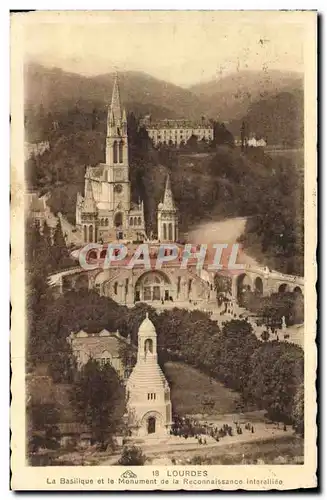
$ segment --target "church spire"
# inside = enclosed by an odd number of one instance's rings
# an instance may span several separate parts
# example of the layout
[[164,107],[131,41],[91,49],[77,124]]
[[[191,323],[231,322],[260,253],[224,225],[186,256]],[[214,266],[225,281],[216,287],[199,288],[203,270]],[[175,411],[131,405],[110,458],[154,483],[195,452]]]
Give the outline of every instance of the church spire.
[[113,125],[120,126],[122,119],[122,113],[120,100],[120,96],[118,80],[118,75],[116,71],[115,75],[113,87],[111,103],[109,115],[109,121],[111,125]]
[[171,187],[170,175],[168,173],[166,181],[164,196],[163,201],[163,208],[167,210],[175,210],[175,206],[173,197]]

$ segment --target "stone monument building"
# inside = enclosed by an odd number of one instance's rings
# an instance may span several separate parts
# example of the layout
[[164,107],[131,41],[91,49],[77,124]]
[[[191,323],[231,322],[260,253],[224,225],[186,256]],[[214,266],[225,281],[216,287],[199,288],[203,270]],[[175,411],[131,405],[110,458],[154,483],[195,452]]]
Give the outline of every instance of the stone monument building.
[[138,345],[137,362],[126,384],[126,389],[128,401],[127,403],[130,429],[133,437],[161,437],[168,436],[172,423],[172,411],[170,397],[170,389],[167,381],[158,363],[157,356],[157,337],[155,327],[149,318],[147,313],[145,318],[140,326],[138,333]]

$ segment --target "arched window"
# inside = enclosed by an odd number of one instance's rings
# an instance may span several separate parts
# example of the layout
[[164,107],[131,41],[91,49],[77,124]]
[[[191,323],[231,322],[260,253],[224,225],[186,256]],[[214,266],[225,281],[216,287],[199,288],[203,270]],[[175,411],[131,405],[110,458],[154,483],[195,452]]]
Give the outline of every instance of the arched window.
[[172,223],[169,223],[168,226],[168,240],[171,241],[173,240],[172,235]]
[[106,350],[101,353],[101,356],[99,360],[100,361],[100,365],[103,366],[110,363],[111,365],[111,361],[112,357],[110,353]]
[[141,226],[141,217],[138,217],[138,225]]
[[123,163],[123,141],[120,141],[119,144],[119,163]]
[[167,232],[166,225],[164,222],[163,227],[163,237],[165,241],[167,238]]
[[144,350],[146,354],[148,352],[153,353],[153,340],[151,339],[146,339],[144,346]]
[[131,217],[130,220],[130,225],[133,226],[133,217]]
[[84,225],[84,242],[87,242],[88,241],[87,236],[87,227],[88,226]]
[[114,223],[115,227],[121,227],[123,224],[123,214],[121,212],[117,212],[115,215],[114,219]]
[[113,161],[114,163],[118,163],[118,146],[117,141],[114,141],[113,146]]
[[137,217],[134,217],[134,225],[137,226]]
[[117,295],[118,291],[118,282],[115,282],[114,285],[114,294]]
[[108,218],[105,218],[105,225],[108,226]]
[[91,224],[89,227],[89,242],[93,242],[93,227]]

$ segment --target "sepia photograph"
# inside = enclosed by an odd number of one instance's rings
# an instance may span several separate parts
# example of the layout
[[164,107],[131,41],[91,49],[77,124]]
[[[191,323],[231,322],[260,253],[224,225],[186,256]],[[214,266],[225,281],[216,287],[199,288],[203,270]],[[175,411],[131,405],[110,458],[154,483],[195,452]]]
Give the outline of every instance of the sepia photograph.
[[316,486],[316,291],[316,65],[316,12],[310,11],[166,11],[38,12],[11,14],[12,172],[11,188],[12,234],[12,449],[13,489],[139,489],[285,489]]

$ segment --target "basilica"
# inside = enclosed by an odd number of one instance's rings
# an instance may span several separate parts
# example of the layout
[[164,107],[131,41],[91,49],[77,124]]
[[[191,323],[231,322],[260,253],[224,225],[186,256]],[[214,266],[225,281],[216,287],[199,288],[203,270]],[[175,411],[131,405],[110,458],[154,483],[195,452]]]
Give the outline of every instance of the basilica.
[[[111,103],[108,110],[105,162],[94,167],[88,166],[85,173],[84,197],[79,193],[77,197],[76,208],[76,226],[80,234],[81,243],[106,242],[118,240],[131,241],[142,241],[147,240],[144,216],[144,205],[142,200],[136,204],[131,202],[131,184],[129,178],[128,138],[126,111],[121,106],[118,80],[116,75],[114,82]],[[176,241],[178,236],[178,217],[172,194],[169,177],[168,176],[162,203],[159,204],[157,217],[158,223],[157,233],[159,241]]]
[[76,206],[76,226],[81,230],[82,238],[84,243],[103,241],[122,240],[140,240],[145,238],[145,226],[143,201],[136,204],[131,203],[131,187],[129,177],[128,139],[126,110],[121,107],[120,96],[117,75],[114,81],[111,104],[108,110],[105,162],[93,167],[89,166],[86,170],[84,196],[78,194]]

